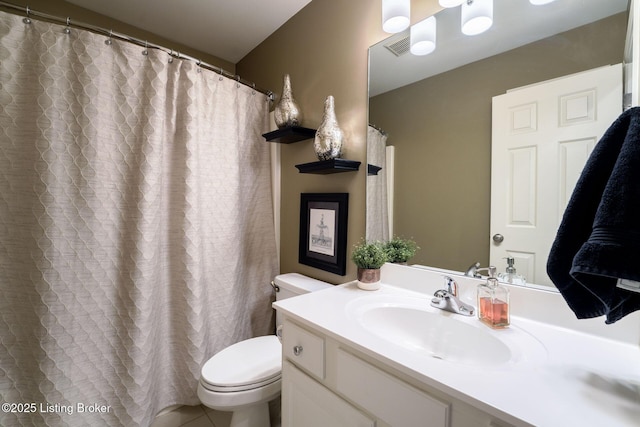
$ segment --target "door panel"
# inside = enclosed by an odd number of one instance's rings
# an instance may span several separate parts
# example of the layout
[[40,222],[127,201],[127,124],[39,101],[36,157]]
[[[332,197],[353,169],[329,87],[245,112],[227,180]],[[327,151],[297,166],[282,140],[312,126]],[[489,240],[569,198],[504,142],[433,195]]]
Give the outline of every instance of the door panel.
[[498,271],[505,271],[507,255],[514,257],[516,270],[525,277],[528,283],[553,286],[546,273],[546,260],[561,219],[576,182],[594,146],[611,124],[622,113],[622,64],[599,68],[510,91],[493,99],[492,136],[491,235],[500,234],[505,237],[501,243],[490,239],[490,264],[498,267]]

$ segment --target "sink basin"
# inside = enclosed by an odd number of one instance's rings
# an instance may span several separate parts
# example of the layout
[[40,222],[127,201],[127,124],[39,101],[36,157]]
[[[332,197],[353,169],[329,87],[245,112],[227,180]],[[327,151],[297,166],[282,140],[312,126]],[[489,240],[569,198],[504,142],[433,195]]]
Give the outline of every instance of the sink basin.
[[513,325],[505,329],[493,330],[484,325],[475,317],[468,317],[432,308],[429,304],[430,297],[416,297],[382,295],[364,297],[353,301],[347,306],[348,314],[367,332],[393,345],[422,356],[459,364],[479,366],[506,366],[543,358],[546,352],[541,343],[531,335]]

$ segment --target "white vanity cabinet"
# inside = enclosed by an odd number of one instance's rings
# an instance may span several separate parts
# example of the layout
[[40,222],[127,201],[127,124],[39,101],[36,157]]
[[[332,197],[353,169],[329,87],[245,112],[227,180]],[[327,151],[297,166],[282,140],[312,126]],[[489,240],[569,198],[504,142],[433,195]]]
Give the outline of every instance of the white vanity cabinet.
[[283,329],[282,414],[282,427],[344,426],[409,427],[425,426],[430,427],[500,427],[510,425],[498,422],[479,410],[436,391],[412,382],[410,378],[403,378],[390,367],[359,351],[322,333],[311,326],[299,324],[286,318]]
[[283,355],[282,380],[282,427],[296,427],[301,426],[316,427],[335,426],[372,427],[376,425],[374,419],[359,410],[324,386],[326,376],[325,363],[326,358],[325,345],[327,339],[321,335],[301,327],[285,319],[282,333]]
[[300,370],[286,360],[283,362],[282,381],[282,427],[289,427],[299,426],[312,427],[343,426],[364,427],[372,427],[376,425],[374,420],[360,411]]
[[[275,302],[274,306],[283,321],[283,426],[288,427],[324,426],[429,427],[550,427],[565,426],[600,427],[605,426],[638,427],[640,403],[634,393],[640,377],[639,311],[611,326],[605,325],[602,319],[577,320],[560,295],[527,287],[511,287],[511,326],[503,330],[489,329],[476,318],[457,315],[430,307],[431,296],[443,285],[442,271],[386,263],[382,270],[382,286],[374,292],[362,290],[353,282]],[[459,276],[458,281],[460,295],[473,297],[483,280]]]

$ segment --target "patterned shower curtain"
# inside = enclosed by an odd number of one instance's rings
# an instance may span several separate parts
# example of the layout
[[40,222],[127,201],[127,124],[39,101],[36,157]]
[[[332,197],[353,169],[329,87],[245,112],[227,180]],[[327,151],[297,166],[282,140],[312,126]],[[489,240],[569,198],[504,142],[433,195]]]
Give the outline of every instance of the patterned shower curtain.
[[371,175],[367,176],[367,203],[366,232],[367,240],[374,241],[387,241],[393,236],[390,236],[387,179],[386,148],[387,136],[374,127],[369,125],[367,139],[367,159],[368,163],[381,168],[377,175]]
[[268,128],[268,102],[265,95],[199,67],[191,61],[171,60],[166,53],[129,44],[77,29],[66,35],[63,26],[42,22],[23,23],[22,17],[0,12],[0,356],[0,425],[138,426],[150,424],[157,412],[172,404],[198,404],[196,389],[201,366],[216,352],[239,340],[272,332],[271,288],[269,284],[277,269],[269,170],[269,147],[260,136]]

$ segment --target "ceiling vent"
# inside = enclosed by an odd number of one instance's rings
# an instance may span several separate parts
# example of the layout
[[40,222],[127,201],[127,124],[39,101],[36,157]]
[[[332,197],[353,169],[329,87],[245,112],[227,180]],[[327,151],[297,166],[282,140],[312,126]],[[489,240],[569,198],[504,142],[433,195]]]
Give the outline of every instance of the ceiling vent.
[[406,36],[402,38],[394,41],[393,40],[386,44],[384,46],[395,55],[399,57],[409,52],[410,50],[410,36]]

